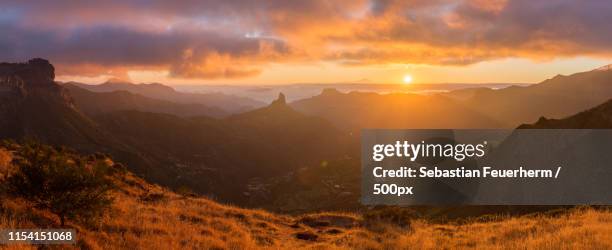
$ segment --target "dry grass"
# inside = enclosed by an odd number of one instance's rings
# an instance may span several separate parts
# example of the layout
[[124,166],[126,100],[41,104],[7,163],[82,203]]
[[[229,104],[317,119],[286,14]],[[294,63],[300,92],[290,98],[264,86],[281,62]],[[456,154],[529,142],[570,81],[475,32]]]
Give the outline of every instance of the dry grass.
[[[499,219],[492,222],[475,222],[458,225],[444,224],[431,224],[424,221],[413,221],[408,228],[388,224],[376,225],[375,230],[366,224],[360,215],[347,213],[328,213],[312,214],[294,217],[278,215],[259,210],[251,210],[222,205],[206,199],[185,197],[165,190],[157,186],[151,185],[136,177],[127,174],[119,183],[121,187],[110,215],[91,225],[68,223],[78,231],[78,244],[72,248],[91,249],[302,249],[443,249],[467,248],[490,249],[585,249],[612,249],[612,212],[589,209],[579,209],[554,217],[541,215]],[[3,200],[2,207],[4,213],[0,218],[0,228],[25,228],[58,227],[59,223],[52,214],[28,208],[19,200]],[[19,245],[7,249],[28,249],[31,247]]]
[[5,149],[1,148],[0,149],[0,181],[1,181],[8,175],[9,167],[10,163],[12,159],[11,153]]

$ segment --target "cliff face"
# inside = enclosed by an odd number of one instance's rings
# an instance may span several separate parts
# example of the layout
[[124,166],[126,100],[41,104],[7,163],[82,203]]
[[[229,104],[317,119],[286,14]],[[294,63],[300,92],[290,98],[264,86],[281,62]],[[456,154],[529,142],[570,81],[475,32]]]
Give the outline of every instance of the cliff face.
[[103,137],[98,135],[97,130],[90,120],[77,111],[67,90],[54,82],[54,68],[47,60],[36,58],[24,63],[0,63],[0,139],[7,138],[18,139],[31,138],[55,145],[68,145],[78,148],[90,148],[98,139]]
[[21,102],[31,98],[48,100],[49,101],[58,101],[70,107],[74,107],[72,101],[68,93],[60,86],[54,82],[54,67],[45,59],[36,58],[32,59],[25,63],[0,63],[0,106],[4,106],[12,104],[12,102]]
[[25,63],[0,63],[0,76],[19,79],[33,86],[48,86],[54,83],[54,67],[45,59],[36,58],[32,59]]

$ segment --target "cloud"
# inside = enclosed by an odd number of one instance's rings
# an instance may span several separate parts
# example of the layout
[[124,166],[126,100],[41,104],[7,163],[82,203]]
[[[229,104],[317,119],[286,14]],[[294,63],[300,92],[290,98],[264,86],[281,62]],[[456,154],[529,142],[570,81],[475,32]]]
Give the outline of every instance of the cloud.
[[7,1],[0,2],[0,28],[6,35],[0,36],[0,58],[4,61],[26,60],[31,57],[46,57],[58,64],[64,73],[89,75],[114,73],[122,74],[131,69],[152,69],[169,71],[172,77],[195,78],[236,78],[257,75],[270,63],[330,61],[346,65],[360,65],[393,63],[449,65],[466,65],[488,60],[510,57],[541,59],[582,55],[604,57],[612,57],[612,35],[609,22],[612,18],[612,3],[598,0],[584,1],[559,0],[543,1],[511,0],[467,0],[461,1],[439,0],[422,0],[294,1],[274,0],[270,1],[224,0],[188,1]]
[[[171,75],[179,77],[203,77],[207,78],[222,77],[230,78],[251,75],[259,70],[245,69],[236,66],[245,64],[245,58],[249,58],[254,65],[265,62],[265,57],[279,56],[287,51],[282,41],[266,38],[248,38],[241,34],[217,30],[177,28],[158,32],[148,32],[113,26],[80,27],[64,32],[35,29],[26,29],[10,23],[2,23],[0,29],[11,35],[0,37],[0,59],[11,61],[22,61],[34,56],[49,58],[58,64],[76,68],[87,69],[84,73],[89,75],[94,74],[96,70],[107,75],[110,71],[123,72],[123,68],[147,69],[169,68]],[[72,70],[68,70],[64,73],[77,73]],[[208,65],[195,66],[204,62]]]

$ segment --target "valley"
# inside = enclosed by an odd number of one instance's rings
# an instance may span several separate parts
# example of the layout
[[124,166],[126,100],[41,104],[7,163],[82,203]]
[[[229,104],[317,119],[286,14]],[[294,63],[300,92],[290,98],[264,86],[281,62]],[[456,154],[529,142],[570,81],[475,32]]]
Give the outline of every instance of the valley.
[[[361,128],[491,128],[507,127],[507,121],[499,122],[498,113],[474,108],[469,95],[457,100],[454,91],[443,94],[426,95],[408,94],[345,93],[330,89],[325,90],[318,96],[289,103],[283,94],[267,106],[240,113],[228,114],[200,103],[180,103],[150,97],[183,95],[160,85],[140,85],[133,87],[128,83],[108,83],[102,86],[85,86],[73,83],[58,85],[53,82],[53,66],[42,59],[23,64],[3,64],[4,80],[1,85],[16,92],[3,100],[3,117],[22,117],[18,119],[6,119],[2,128],[3,138],[20,140],[32,138],[54,145],[71,147],[85,153],[100,152],[111,155],[140,177],[175,190],[182,190],[243,206],[264,208],[274,211],[289,213],[343,209],[358,210],[363,208],[359,203],[359,136]],[[574,83],[565,79],[609,79],[611,73],[606,71],[595,71],[544,81],[543,86],[558,90],[549,98],[555,98],[567,84],[567,95],[574,91]],[[539,85],[484,91],[490,95],[532,95],[529,89],[540,89]],[[548,111],[550,106],[529,106],[530,112],[555,117],[561,113]],[[581,127],[606,127],[607,117],[592,121],[588,118]],[[592,95],[575,95],[584,104],[593,102]],[[523,112],[524,106],[507,106],[505,109],[517,114]],[[27,69],[28,74],[41,76],[23,81],[21,68]],[[598,93],[607,93],[606,84],[592,84]],[[542,117],[535,125],[559,123]],[[515,118],[513,124],[529,123],[528,117]],[[476,97],[483,89],[465,89],[457,92],[472,92]],[[492,100],[489,106],[503,105]],[[594,108],[599,111],[608,112],[603,108]],[[427,111],[413,107],[427,107]]]

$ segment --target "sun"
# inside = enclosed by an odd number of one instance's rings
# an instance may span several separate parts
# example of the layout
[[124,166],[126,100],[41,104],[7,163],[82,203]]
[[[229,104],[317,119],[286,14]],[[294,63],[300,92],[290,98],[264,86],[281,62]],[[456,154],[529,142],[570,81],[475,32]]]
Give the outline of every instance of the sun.
[[411,75],[404,75],[403,79],[403,83],[406,84],[411,84],[413,79]]

